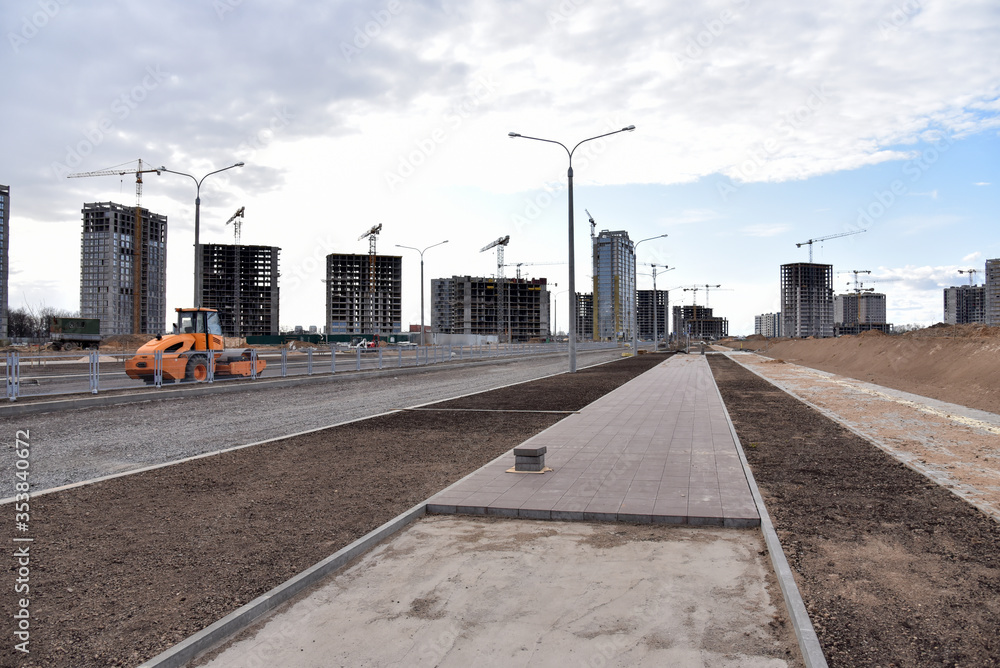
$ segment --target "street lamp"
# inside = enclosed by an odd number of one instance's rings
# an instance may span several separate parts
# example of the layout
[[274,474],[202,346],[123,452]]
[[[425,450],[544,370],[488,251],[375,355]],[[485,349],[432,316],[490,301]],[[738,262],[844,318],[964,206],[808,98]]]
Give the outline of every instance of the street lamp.
[[[653,280],[653,336],[654,352],[658,351],[658,319],[657,315],[658,297],[656,285],[657,269],[659,265],[652,263],[650,265],[653,270],[652,274]],[[667,267],[663,265],[664,271],[660,273],[664,273],[674,270],[677,267]],[[665,325],[668,319],[665,316]],[[670,294],[668,290],[666,294]]]
[[414,250],[420,254],[421,296],[421,318],[420,316],[421,345],[426,345],[424,325],[424,262],[423,255],[425,251],[436,246],[448,243],[448,239],[443,241],[436,243],[421,250],[417,248],[396,244],[397,247]]
[[576,149],[583,143],[618,133],[634,131],[635,125],[630,125],[621,129],[582,140],[575,145],[571,151],[565,145],[558,141],[522,135],[515,132],[509,132],[508,137],[530,139],[559,145],[566,151],[569,159],[569,165],[567,173],[568,183],[568,253],[570,302],[569,307],[570,314],[569,333],[569,373],[575,373],[577,369],[576,358],[576,320],[575,316],[576,308],[575,275],[574,220],[573,191],[573,178],[572,157]]
[[195,259],[194,308],[200,308],[202,304],[201,296],[202,292],[203,269],[202,265],[203,259],[199,238],[200,230],[200,189],[203,182],[208,176],[237,167],[243,167],[245,163],[241,161],[227,167],[206,174],[200,180],[190,174],[174,171],[161,166],[160,171],[186,176],[192,179],[196,184],[195,215]]
[[[633,292],[637,292],[636,265],[635,259],[637,256],[637,248],[643,242],[655,239],[667,237],[669,234],[663,234],[640,240],[633,245]],[[633,355],[638,355],[637,340],[638,312],[638,300],[634,295],[634,314],[635,316],[633,324]],[[654,309],[656,300],[655,287],[655,272],[654,275]],[[654,338],[654,351],[655,349],[655,336]]]

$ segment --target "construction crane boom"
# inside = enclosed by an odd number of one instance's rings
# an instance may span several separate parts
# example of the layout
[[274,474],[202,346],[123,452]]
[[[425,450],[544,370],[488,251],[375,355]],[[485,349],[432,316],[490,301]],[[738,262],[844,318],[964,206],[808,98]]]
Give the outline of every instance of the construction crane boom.
[[856,230],[830,235],[824,237],[806,240],[806,242],[796,243],[796,247],[799,248],[804,245],[809,245],[809,262],[812,263],[813,257],[812,253],[813,249],[813,244],[816,242],[822,242],[828,240],[866,232],[867,230],[861,229],[863,230]]
[[142,180],[142,174],[155,172],[158,176],[163,168],[144,169],[143,160],[137,159],[135,168],[126,167],[129,163],[101,170],[68,174],[66,178],[75,178],[105,176],[121,176],[134,173],[136,178],[136,202],[134,212],[134,229],[132,255],[133,259],[133,283],[132,287],[133,307],[133,334],[142,334],[141,318],[142,312],[141,308],[143,291],[142,276],[142,260],[144,244],[148,243],[148,239],[144,238],[141,212]]
[[229,225],[231,222],[234,226],[234,235],[235,245],[240,246],[240,240],[241,228],[245,211],[245,207],[241,207],[226,221],[225,225]]
[[965,270],[958,270],[958,274],[969,274],[969,285],[972,286],[974,285],[974,278],[976,273],[980,273],[978,269],[967,269]]
[[521,266],[552,266],[565,265],[565,262],[556,262],[552,263],[542,262],[521,262],[519,263],[504,264],[505,267],[509,267],[513,266],[516,267],[517,279],[521,280]]

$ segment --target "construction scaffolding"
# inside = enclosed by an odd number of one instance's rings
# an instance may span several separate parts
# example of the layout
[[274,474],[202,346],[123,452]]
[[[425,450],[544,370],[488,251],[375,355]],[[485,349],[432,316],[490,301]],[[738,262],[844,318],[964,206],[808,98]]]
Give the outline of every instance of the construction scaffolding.
[[825,338],[834,336],[833,322],[834,316],[833,266],[827,264],[805,263],[793,263],[781,265],[781,296],[782,330],[784,335],[793,338],[803,338],[808,337]]
[[[82,318],[95,318],[101,321],[100,332],[102,336],[137,333],[158,334],[165,332],[166,294],[166,251],[167,217],[140,207],[126,206],[112,202],[84,203],[81,249],[81,274],[80,309]],[[140,221],[137,235],[136,219]]]
[[[450,278],[431,279],[431,329],[433,333],[489,336],[510,330],[510,341],[522,341],[549,336],[550,311],[547,279],[505,279],[501,290],[500,282],[491,277],[454,276]],[[501,317],[507,322],[498,322]]]
[[279,310],[278,263],[280,248],[269,246],[213,244],[203,244],[203,269],[201,302],[204,307],[218,310],[224,336],[234,337],[274,335],[279,334]]
[[372,337],[401,333],[401,292],[402,260],[400,256],[380,255],[375,257],[373,262],[370,254],[331,254],[325,257],[327,261],[326,282],[326,321],[328,334],[346,334]]

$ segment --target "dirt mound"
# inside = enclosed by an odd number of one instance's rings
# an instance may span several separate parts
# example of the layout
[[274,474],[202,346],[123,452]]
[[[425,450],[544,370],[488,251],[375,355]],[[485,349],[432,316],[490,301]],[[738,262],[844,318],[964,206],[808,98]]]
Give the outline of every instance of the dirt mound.
[[879,330],[869,330],[858,333],[858,337],[869,338],[875,337],[875,338],[888,336],[885,333]]
[[1000,326],[992,326],[976,323],[953,325],[942,323],[937,323],[926,328],[909,332],[902,335],[907,338],[944,337],[969,338],[1000,338]]
[[[961,325],[932,328],[941,332],[948,331],[952,334],[907,336],[863,335],[833,339],[786,340],[772,343],[766,351],[758,351],[767,356],[945,401],[1000,414],[1000,332],[1000,328],[977,325]],[[975,334],[982,329],[986,334]]]
[[147,342],[155,338],[155,335],[141,334],[131,334],[127,335],[114,335],[106,337],[101,341],[100,350],[134,350],[140,347]]

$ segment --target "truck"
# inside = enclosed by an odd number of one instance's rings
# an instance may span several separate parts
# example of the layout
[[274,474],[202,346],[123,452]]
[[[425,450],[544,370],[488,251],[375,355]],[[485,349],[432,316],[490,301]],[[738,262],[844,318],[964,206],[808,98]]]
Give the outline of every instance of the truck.
[[203,308],[176,308],[177,320],[172,334],[161,334],[138,349],[134,357],[126,362],[126,373],[129,377],[151,384],[155,382],[155,355],[157,351],[162,352],[162,381],[190,381],[201,382],[208,379],[210,357],[214,362],[214,377],[248,377],[261,374],[266,366],[266,361],[254,358],[253,349],[225,350],[219,315],[215,309]]
[[61,317],[49,316],[49,331],[51,344],[53,349],[70,351],[80,348],[85,348],[98,349],[102,339],[100,333],[100,320],[96,319],[73,317]]

